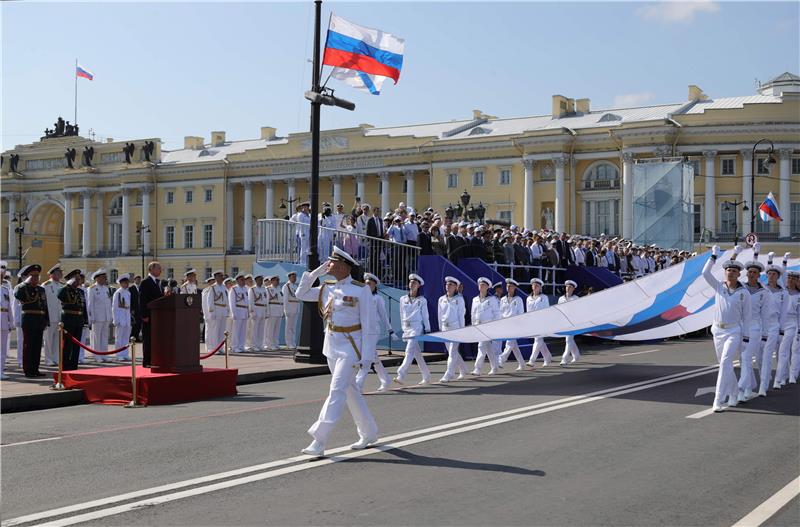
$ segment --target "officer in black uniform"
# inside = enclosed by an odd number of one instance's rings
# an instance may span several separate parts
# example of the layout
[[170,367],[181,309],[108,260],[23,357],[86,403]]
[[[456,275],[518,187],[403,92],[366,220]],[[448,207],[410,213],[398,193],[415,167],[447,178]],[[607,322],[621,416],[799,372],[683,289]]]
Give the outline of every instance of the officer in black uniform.
[[[84,326],[88,325],[85,296],[84,291],[79,288],[81,271],[76,269],[65,275],[66,285],[58,292],[58,298],[61,302],[62,306],[61,322],[63,323],[65,332],[80,341]],[[74,370],[78,369],[79,351],[79,346],[65,333],[63,347],[63,370]]]
[[45,377],[39,370],[44,329],[49,325],[49,319],[45,289],[39,285],[39,276],[41,272],[41,266],[37,264],[31,264],[21,269],[18,275],[22,282],[15,288],[14,295],[19,301],[21,305],[21,325],[23,333],[23,370],[26,378]]

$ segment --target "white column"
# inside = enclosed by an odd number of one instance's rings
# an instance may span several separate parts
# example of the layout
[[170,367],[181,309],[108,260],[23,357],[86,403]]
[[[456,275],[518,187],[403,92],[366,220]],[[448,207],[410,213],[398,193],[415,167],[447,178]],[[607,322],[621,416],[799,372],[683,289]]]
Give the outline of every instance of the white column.
[[333,201],[334,211],[336,205],[342,202],[342,177],[339,175],[335,175],[330,178],[333,183]]
[[150,192],[155,188],[152,186],[144,186],[141,190],[142,198],[141,221],[143,228],[143,232],[141,233],[142,241],[143,253],[148,255],[151,251],[150,242],[150,234],[146,230],[153,230],[157,226],[150,226]]
[[414,170],[405,170],[404,175],[407,182],[406,202],[406,206],[409,207],[414,208]]
[[702,152],[705,159],[705,167],[704,171],[705,181],[704,180],[705,188],[705,228],[711,232],[713,237],[716,237],[716,217],[717,213],[715,185],[715,159],[717,151],[710,150]]
[[564,232],[566,225],[566,216],[565,173],[564,168],[567,162],[567,156],[553,157],[553,161],[555,168],[555,184],[556,188],[555,205],[555,230],[559,232]]
[[779,207],[783,220],[779,225],[779,238],[786,239],[791,236],[791,210],[790,187],[791,157],[793,149],[789,148],[779,149],[780,159],[779,163],[780,171],[779,200]]
[[234,204],[233,191],[233,184],[228,183],[226,189],[226,242],[226,249],[230,250],[233,248],[234,228],[233,220],[234,216],[233,211]]
[[523,159],[524,171],[524,214],[523,224],[525,229],[532,230],[535,228],[534,202],[533,171],[535,164],[535,160],[529,159]]
[[594,201],[588,201],[588,208],[586,222],[587,235],[591,236],[595,236],[596,234],[594,226],[594,216],[595,214],[594,209],[596,206]]
[[746,233],[750,231],[752,215],[757,213],[751,198],[752,190],[752,149],[744,149],[739,152],[743,160],[742,181],[742,196],[741,200],[747,202],[748,211],[741,210],[742,217],[741,218],[742,231]]
[[623,163],[622,186],[622,233],[623,237],[630,240],[633,235],[633,170],[634,158],[632,153],[624,151],[621,157]]
[[64,226],[63,241],[64,247],[63,252],[65,256],[70,256],[72,251],[72,237],[71,239],[72,231],[72,198],[71,193],[64,191]]
[[274,186],[272,180],[267,180],[264,182],[265,186],[265,217],[268,219],[272,219],[274,215]]
[[97,201],[97,206],[95,211],[96,223],[95,233],[96,239],[96,249],[98,252],[104,250],[104,224],[105,226],[104,217],[104,193],[101,191],[96,191]]
[[575,170],[576,166],[576,158],[573,156],[569,158],[570,174],[570,217],[569,228],[570,232],[576,232],[577,208],[577,194],[576,190],[577,186]]
[[121,249],[122,256],[130,253],[130,240],[129,236],[130,228],[130,215],[129,198],[131,190],[127,188],[122,188],[122,204]]
[[243,250],[247,253],[251,252],[253,247],[252,238],[252,182],[246,181],[242,183],[244,190],[244,207],[243,230],[244,243]]
[[88,257],[90,253],[91,243],[91,235],[90,237],[91,225],[90,217],[91,209],[91,200],[92,192],[87,190],[82,192],[83,208],[82,252],[81,253],[82,257]]
[[365,197],[365,179],[364,174],[359,173],[355,175],[355,179],[357,187],[357,196],[361,198],[362,202],[366,203],[367,201]]
[[17,200],[20,196],[16,194],[10,194],[5,197],[8,199],[8,240],[7,238],[8,248],[7,253],[8,257],[17,257],[17,248],[15,226],[16,225],[13,221],[16,214]]
[[390,174],[387,170],[379,173],[379,177],[381,182],[381,211],[383,215],[390,211]]
[[[296,195],[296,185],[294,179],[290,179],[287,183],[287,196],[288,200],[293,200]],[[290,210],[298,204],[294,203],[289,206]],[[289,215],[293,214],[294,211],[292,210]]]

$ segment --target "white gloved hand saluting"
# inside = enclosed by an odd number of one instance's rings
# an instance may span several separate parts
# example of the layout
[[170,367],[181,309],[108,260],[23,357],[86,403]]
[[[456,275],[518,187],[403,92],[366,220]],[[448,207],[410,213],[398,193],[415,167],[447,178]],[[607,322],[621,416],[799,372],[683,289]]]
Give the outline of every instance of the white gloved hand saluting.
[[772,252],[772,251],[768,253],[768,264],[773,264],[774,252]]
[[790,256],[791,256],[791,252],[786,252],[783,257],[784,261],[787,261]]
[[322,263],[319,267],[314,270],[311,274],[314,278],[318,278],[327,274],[328,269],[329,265],[329,263],[326,259],[326,261]]
[[712,257],[716,259],[719,255],[720,251],[720,247],[718,245],[714,245],[713,247],[712,245]]
[[739,255],[743,250],[742,246],[740,245],[736,245],[734,248],[734,255]]
[[758,254],[760,251],[761,245],[760,247],[760,242],[755,242],[753,245],[753,249],[755,254]]

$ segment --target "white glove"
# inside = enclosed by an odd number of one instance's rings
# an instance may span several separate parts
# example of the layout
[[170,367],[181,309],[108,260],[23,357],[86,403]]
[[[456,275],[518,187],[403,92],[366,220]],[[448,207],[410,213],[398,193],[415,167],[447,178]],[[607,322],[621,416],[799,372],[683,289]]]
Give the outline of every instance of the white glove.
[[319,267],[312,271],[311,275],[315,278],[318,278],[327,274],[329,264],[327,260],[326,261],[322,263]]
[[784,255],[783,259],[786,260],[791,256],[791,252],[786,252]]
[[713,247],[712,245],[712,257],[716,258],[718,257],[720,252],[720,248],[718,245],[714,245]]
[[740,245],[736,245],[734,248],[734,257],[739,255],[742,251],[743,250],[741,246]]
[[760,242],[755,242],[753,245],[753,249],[756,254],[760,252],[760,247],[761,249]]
[[768,263],[771,264],[773,263],[774,253],[772,251],[768,253]]

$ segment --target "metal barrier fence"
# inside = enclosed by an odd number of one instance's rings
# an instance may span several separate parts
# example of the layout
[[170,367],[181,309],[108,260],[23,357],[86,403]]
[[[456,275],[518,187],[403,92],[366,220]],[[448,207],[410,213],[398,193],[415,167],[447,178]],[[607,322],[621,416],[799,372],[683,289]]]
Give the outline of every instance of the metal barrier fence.
[[[397,243],[352,232],[324,227],[319,227],[318,251],[321,262],[329,256],[334,245],[348,252],[362,267],[365,271],[375,274],[385,285],[401,288],[406,288],[408,274],[417,272],[417,258],[420,252],[420,247]],[[262,219],[257,221],[256,242],[256,256],[258,262],[285,262],[305,265],[310,248],[309,224],[280,219]]]
[[520,286],[526,286],[523,290],[528,291],[527,287],[530,279],[535,278],[539,278],[544,282],[543,291],[547,293],[554,294],[558,291],[563,290],[563,280],[566,269],[558,267],[509,264],[502,264],[496,263],[486,263],[502,276],[520,281]]

